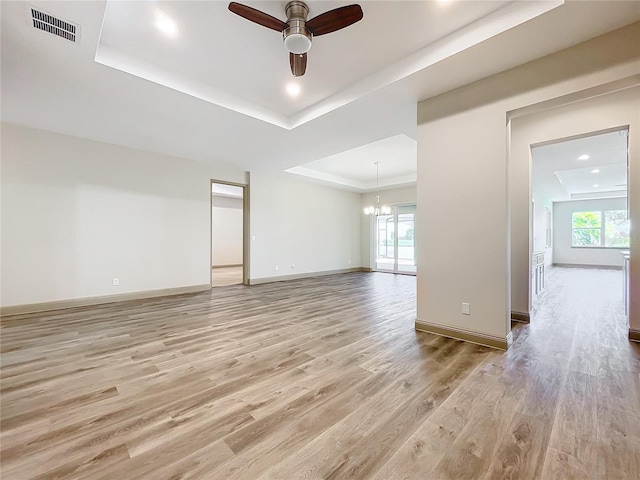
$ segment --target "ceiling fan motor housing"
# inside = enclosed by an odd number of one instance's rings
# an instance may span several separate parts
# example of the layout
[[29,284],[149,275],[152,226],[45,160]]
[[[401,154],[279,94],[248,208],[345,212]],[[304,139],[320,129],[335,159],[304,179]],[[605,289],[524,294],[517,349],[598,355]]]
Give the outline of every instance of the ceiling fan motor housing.
[[287,21],[288,27],[283,30],[283,39],[285,47],[289,52],[296,54],[302,54],[307,52],[311,48],[312,38],[312,34],[305,26],[309,10],[307,6],[303,1],[295,0],[288,3],[285,8],[287,16]]

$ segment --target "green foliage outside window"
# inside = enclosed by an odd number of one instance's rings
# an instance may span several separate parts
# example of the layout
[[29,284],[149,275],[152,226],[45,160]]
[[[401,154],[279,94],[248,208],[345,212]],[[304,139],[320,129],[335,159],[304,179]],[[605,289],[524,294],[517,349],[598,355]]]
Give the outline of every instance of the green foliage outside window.
[[617,210],[613,211],[605,211],[605,246],[612,247],[629,247],[629,223],[626,210]]
[[598,211],[594,212],[573,212],[573,228],[600,228],[602,219],[602,212]]
[[629,224],[626,210],[613,210],[611,211],[605,211],[573,212],[572,217],[572,246],[577,247],[629,247]]
[[572,225],[573,229],[572,234],[572,246],[601,246],[601,236],[602,214],[598,210],[597,212],[573,212],[572,217]]

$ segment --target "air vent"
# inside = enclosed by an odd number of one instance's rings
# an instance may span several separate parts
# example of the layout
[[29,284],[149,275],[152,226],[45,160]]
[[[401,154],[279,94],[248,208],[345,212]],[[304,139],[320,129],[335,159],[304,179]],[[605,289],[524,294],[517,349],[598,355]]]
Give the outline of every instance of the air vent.
[[44,31],[58,36],[75,43],[79,27],[76,25],[59,19],[53,16],[31,7],[30,9],[32,22],[34,27]]

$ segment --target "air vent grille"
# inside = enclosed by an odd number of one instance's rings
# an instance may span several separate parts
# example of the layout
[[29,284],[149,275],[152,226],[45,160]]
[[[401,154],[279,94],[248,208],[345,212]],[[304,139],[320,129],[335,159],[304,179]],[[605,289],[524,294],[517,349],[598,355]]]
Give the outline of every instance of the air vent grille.
[[66,22],[50,15],[31,7],[31,15],[34,27],[41,30],[45,31],[66,39],[72,42],[76,42],[77,26],[68,22]]

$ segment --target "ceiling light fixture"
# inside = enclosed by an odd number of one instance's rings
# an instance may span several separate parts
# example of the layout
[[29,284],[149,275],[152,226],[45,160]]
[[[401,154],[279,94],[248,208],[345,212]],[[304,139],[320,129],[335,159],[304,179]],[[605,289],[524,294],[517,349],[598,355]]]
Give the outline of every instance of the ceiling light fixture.
[[299,95],[301,90],[300,85],[294,82],[288,83],[286,89],[288,94],[293,97],[297,97]]
[[593,184],[592,187],[595,188],[599,187],[601,185],[597,184]]
[[173,19],[161,12],[158,12],[156,16],[155,26],[163,33],[169,36],[175,36],[177,33],[177,26]]
[[593,174],[601,173],[600,172],[600,170],[598,169],[594,169],[590,172]]
[[591,157],[590,156],[586,154],[583,154],[578,157],[578,160],[587,160]]
[[304,54],[310,50],[312,42],[312,34],[305,26],[309,10],[307,5],[304,2],[295,0],[288,3],[285,8],[287,16],[287,27],[282,31],[284,44],[285,48],[290,52],[294,54]]
[[291,71],[294,77],[302,76],[306,73],[307,53],[311,48],[313,37],[332,33],[354,24],[363,18],[362,8],[356,4],[338,7],[323,13],[307,21],[309,9],[306,3],[301,0],[291,0],[285,6],[285,11],[287,18],[286,22],[252,7],[235,2],[230,2],[228,8],[233,13],[262,26],[282,33],[284,45],[289,53],[289,60]]
[[375,162],[376,168],[376,193],[374,197],[374,205],[364,208],[364,214],[369,216],[390,215],[391,211],[390,207],[380,205],[379,188],[379,168],[380,162]]

